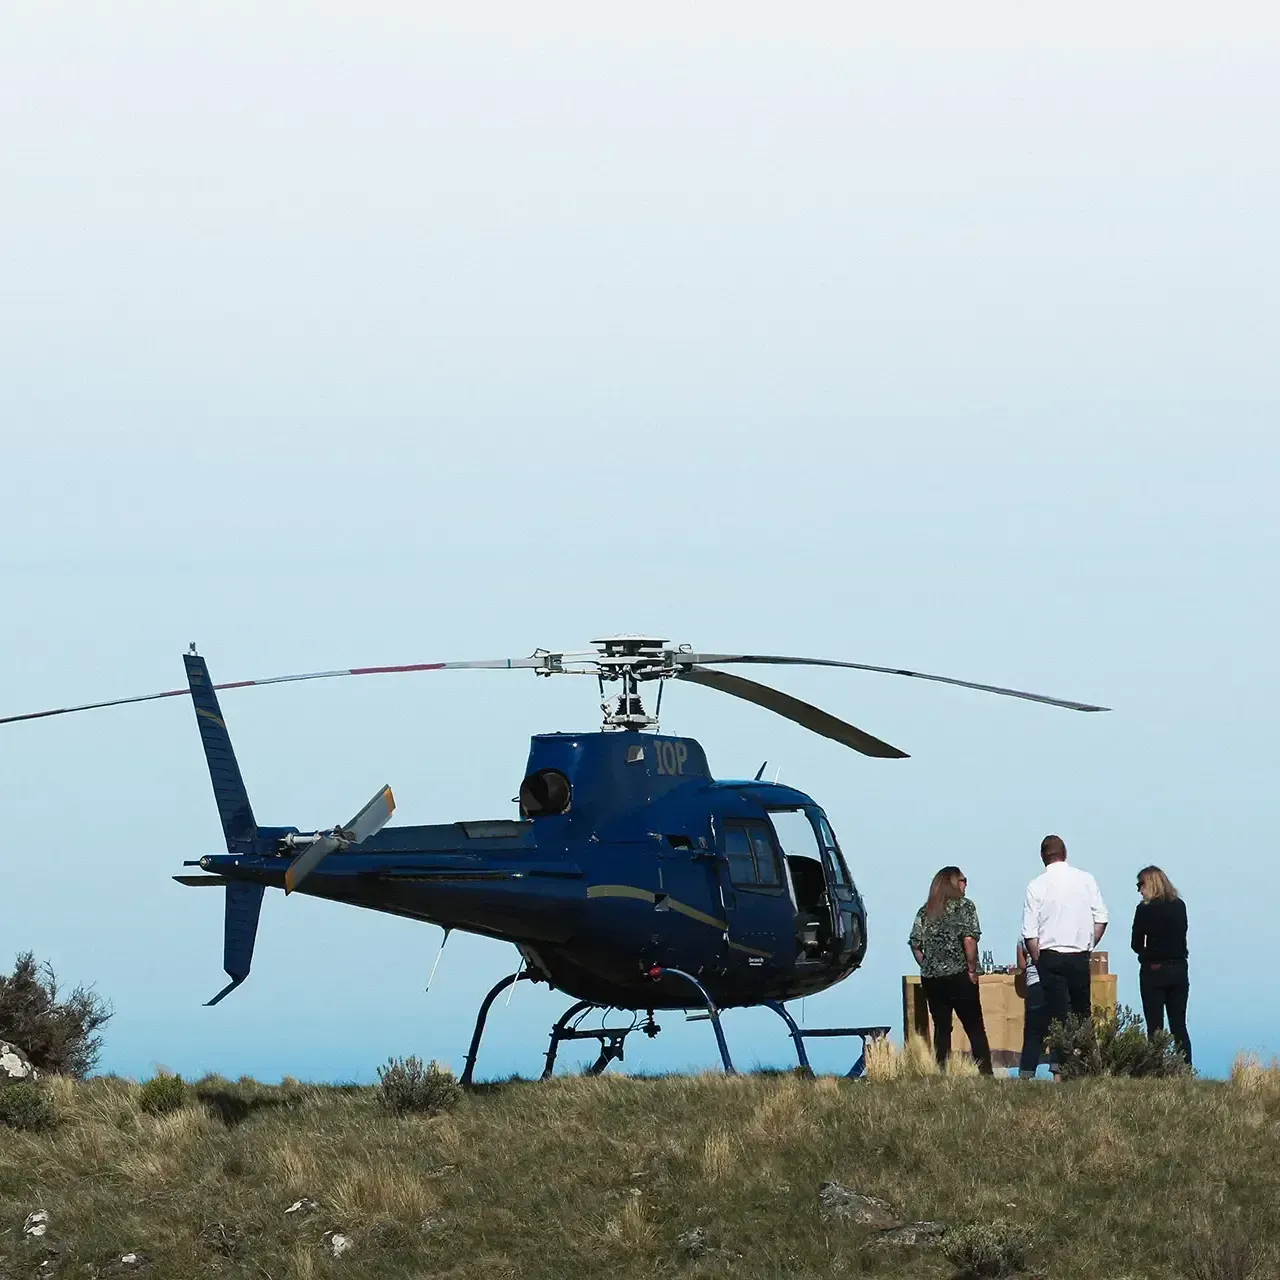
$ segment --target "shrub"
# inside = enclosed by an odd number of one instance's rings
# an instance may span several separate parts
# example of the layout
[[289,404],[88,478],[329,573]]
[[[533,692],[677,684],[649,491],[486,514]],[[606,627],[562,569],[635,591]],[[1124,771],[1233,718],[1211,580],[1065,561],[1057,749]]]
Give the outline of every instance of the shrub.
[[415,1055],[404,1059],[391,1058],[386,1065],[378,1068],[379,1086],[379,1099],[382,1105],[394,1114],[417,1112],[433,1115],[452,1109],[460,1099],[463,1091],[450,1070],[433,1060],[425,1067]]
[[139,1097],[139,1106],[144,1112],[156,1116],[165,1115],[178,1110],[184,1105],[186,1090],[185,1083],[180,1075],[160,1074],[142,1085]]
[[1168,1030],[1159,1030],[1148,1038],[1142,1019],[1132,1009],[1122,1006],[1114,1011],[1096,1010],[1092,1018],[1069,1017],[1066,1023],[1055,1022],[1050,1029],[1046,1044],[1057,1062],[1063,1079],[1093,1076],[1166,1077],[1190,1076],[1192,1072]]
[[56,1116],[49,1090],[34,1082],[24,1081],[0,1087],[0,1122],[14,1129],[32,1131],[52,1128],[56,1122]]
[[953,1229],[945,1236],[941,1246],[944,1256],[955,1266],[958,1276],[971,1280],[998,1280],[1011,1276],[1026,1265],[1032,1241],[1028,1229],[1020,1225],[997,1222],[990,1224],[970,1224]]
[[18,956],[12,975],[0,975],[0,1037],[21,1047],[36,1069],[83,1079],[97,1063],[102,1041],[99,1031],[113,1015],[109,1006],[91,989],[79,985],[63,996],[51,966],[47,962],[40,966],[29,951]]

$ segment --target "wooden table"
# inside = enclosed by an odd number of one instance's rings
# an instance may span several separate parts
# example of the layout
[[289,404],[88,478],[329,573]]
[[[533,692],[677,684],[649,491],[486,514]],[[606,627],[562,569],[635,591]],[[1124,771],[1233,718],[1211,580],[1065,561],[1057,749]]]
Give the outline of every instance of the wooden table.
[[[1025,1001],[1015,987],[1015,974],[991,973],[979,977],[978,984],[984,1023],[995,1067],[1016,1067],[1019,1063],[1023,1040]],[[903,1042],[917,1034],[932,1040],[929,1014],[918,974],[903,977]],[[1117,975],[1095,971],[1091,973],[1092,1006],[1115,1009],[1117,1001]],[[969,1054],[971,1047],[958,1019],[953,1015],[952,1050]],[[1102,960],[1101,969],[1106,967],[1105,953],[1095,953],[1095,958]]]

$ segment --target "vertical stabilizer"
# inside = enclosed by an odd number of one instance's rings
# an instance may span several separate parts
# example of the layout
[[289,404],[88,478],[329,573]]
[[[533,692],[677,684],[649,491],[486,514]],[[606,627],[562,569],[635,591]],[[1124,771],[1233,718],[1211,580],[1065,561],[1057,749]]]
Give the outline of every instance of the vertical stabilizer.
[[224,929],[224,969],[230,980],[229,984],[206,1004],[214,1006],[246,979],[250,970],[262,902],[265,890],[263,885],[233,881],[227,884]]
[[252,853],[255,849],[257,826],[215,691],[204,658],[191,652],[184,656],[189,686],[219,814],[229,852]]

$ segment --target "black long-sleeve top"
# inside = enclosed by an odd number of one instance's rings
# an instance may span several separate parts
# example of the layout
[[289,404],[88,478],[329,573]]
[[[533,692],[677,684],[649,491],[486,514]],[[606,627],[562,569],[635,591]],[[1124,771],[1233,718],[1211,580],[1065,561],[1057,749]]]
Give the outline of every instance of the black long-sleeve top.
[[1180,898],[1170,899],[1155,899],[1139,904],[1136,909],[1133,923],[1131,945],[1142,963],[1171,963],[1187,959],[1187,913],[1184,901]]

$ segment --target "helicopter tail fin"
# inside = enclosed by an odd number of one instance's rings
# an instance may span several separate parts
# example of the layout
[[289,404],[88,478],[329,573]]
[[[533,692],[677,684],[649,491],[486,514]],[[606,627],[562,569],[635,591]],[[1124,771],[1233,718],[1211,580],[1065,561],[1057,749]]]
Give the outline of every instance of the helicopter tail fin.
[[224,924],[224,969],[230,979],[228,985],[207,1002],[208,1006],[216,1005],[247,978],[251,965],[261,907],[265,889],[263,885],[231,880],[227,885]]
[[253,853],[256,844],[257,826],[215,691],[204,658],[189,652],[184,657],[190,691],[220,819],[229,852]]

